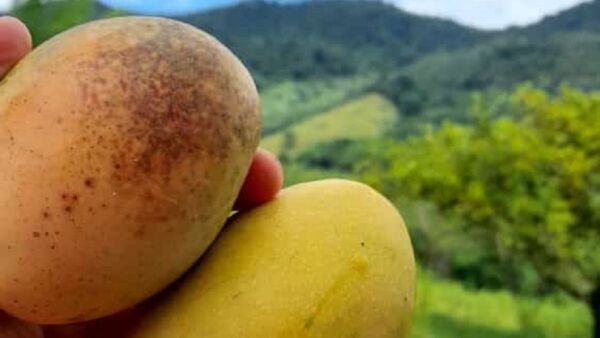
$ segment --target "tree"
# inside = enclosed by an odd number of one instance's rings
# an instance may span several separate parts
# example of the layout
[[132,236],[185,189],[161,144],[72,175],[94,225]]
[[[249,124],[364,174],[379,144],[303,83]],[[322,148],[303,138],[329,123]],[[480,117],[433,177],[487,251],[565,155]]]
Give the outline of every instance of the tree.
[[17,0],[12,14],[20,19],[27,25],[31,32],[33,40],[34,47],[55,35],[74,26],[87,22],[92,18],[93,4],[93,0],[56,0],[52,1],[34,0]]
[[596,323],[594,337],[600,338],[600,192],[600,94],[587,94],[564,87],[559,96],[553,99],[543,92],[529,87],[523,87],[514,93],[510,107],[503,118],[491,119],[485,109],[478,111],[476,122],[469,126],[447,123],[439,129],[388,147],[382,161],[377,161],[364,172],[366,180],[392,197],[402,195],[434,202],[442,213],[463,220],[464,231],[473,233],[497,255],[506,273],[513,273],[518,264],[530,264],[548,281],[577,297],[588,301]]
[[421,114],[424,107],[427,103],[428,99],[426,91],[418,87],[417,83],[411,78],[407,76],[402,75],[398,76],[394,76],[375,85],[374,89],[392,101],[399,109],[400,113],[406,116],[413,117]]

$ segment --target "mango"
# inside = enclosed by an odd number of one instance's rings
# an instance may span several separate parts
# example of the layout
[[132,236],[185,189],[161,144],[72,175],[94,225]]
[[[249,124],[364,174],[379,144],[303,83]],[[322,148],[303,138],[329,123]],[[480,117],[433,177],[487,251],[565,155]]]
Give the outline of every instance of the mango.
[[224,224],[242,184],[260,137],[259,99],[253,80],[241,62],[215,38],[191,26],[171,20],[155,18],[127,17],[94,22],[70,30],[45,43],[20,62],[0,84],[0,285],[0,308],[16,317],[36,323],[51,324],[77,322],[102,317],[125,309],[151,296],[178,278],[202,255]]
[[357,337],[400,338],[406,336],[412,317],[415,293],[415,264],[411,242],[402,218],[391,204],[374,190],[362,184],[343,180],[325,180],[294,186],[284,190],[276,200],[247,213],[234,217],[196,267],[179,282],[152,304],[128,338],[168,338],[313,337],[330,338]]

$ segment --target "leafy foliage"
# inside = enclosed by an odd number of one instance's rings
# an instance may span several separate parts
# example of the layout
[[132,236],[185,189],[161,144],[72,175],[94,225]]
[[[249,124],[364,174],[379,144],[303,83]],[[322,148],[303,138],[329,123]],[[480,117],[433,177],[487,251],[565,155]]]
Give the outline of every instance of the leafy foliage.
[[371,143],[361,139],[354,139],[345,138],[332,141],[320,143],[313,147],[309,148],[301,153],[298,158],[299,162],[304,164],[309,167],[343,171],[349,173],[353,172],[356,165],[357,159],[364,158],[368,152],[367,149]]
[[600,276],[600,250],[595,244],[600,240],[600,175],[600,94],[587,95],[565,87],[560,97],[553,99],[541,91],[526,87],[514,93],[513,119],[505,118],[493,120],[486,117],[486,111],[480,111],[478,120],[470,127],[447,123],[440,129],[389,147],[383,164],[373,166],[366,171],[365,179],[390,196],[406,195],[434,202],[444,214],[464,221],[461,225],[489,247],[504,265],[505,275],[515,278],[517,262],[531,262],[537,271],[573,294],[580,296],[588,294],[596,287]]
[[374,86],[374,89],[391,100],[401,112],[402,115],[409,117],[419,115],[421,114],[426,106],[428,99],[428,93],[424,88],[420,88],[413,78],[402,75],[401,76],[397,76],[381,81]]
[[89,21],[92,16],[93,10],[93,1],[89,0],[81,0],[59,1],[48,2],[40,0],[21,0],[16,2],[16,8],[12,14],[21,19],[29,28],[31,32],[34,45],[37,45],[44,41],[61,32],[76,25]]

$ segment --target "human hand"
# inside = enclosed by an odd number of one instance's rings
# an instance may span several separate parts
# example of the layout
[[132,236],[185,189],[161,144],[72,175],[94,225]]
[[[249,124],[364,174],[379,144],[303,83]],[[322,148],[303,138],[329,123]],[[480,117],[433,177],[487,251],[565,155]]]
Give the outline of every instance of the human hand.
[[[234,209],[243,211],[254,207],[273,199],[282,187],[283,181],[283,174],[281,166],[275,156],[264,150],[258,150],[255,155],[245,181],[235,204]],[[15,18],[9,17],[0,17],[0,79],[21,59],[31,51],[32,46],[31,37],[25,25]],[[62,337],[77,338],[81,337],[77,332],[70,329],[62,330],[58,328],[46,329],[46,336],[44,336],[43,328],[22,322],[3,313],[0,308],[0,338],[52,338],[55,333]],[[72,332],[64,335],[62,332]]]

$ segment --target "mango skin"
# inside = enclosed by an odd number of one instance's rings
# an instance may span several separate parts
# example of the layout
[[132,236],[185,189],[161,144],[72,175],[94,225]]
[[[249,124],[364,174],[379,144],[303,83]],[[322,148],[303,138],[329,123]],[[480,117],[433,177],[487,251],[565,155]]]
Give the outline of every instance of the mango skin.
[[372,189],[362,184],[341,180],[325,180],[295,186],[284,190],[276,200],[234,219],[224,230],[197,266],[175,287],[154,304],[142,318],[138,327],[126,336],[130,338],[169,338],[314,337],[329,338],[356,337],[405,338],[412,318],[415,293],[415,264],[411,242],[402,218],[388,201]]
[[0,83],[0,263],[0,308],[17,317],[34,323],[53,324],[83,321],[105,316],[127,308],[149,297],[176,279],[200,257],[223,226],[241,186],[259,140],[260,123],[258,94],[249,73],[235,56],[214,38],[191,26],[167,19],[130,17],[93,22],[59,35],[32,52]]

